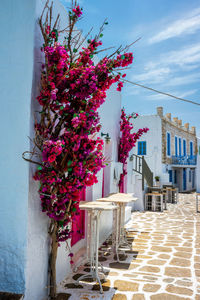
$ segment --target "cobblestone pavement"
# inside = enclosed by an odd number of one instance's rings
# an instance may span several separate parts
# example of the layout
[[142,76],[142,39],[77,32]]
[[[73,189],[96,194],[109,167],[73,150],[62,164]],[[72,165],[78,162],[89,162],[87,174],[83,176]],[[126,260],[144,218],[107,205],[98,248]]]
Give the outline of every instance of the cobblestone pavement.
[[174,300],[189,299],[200,300],[200,214],[195,213],[195,194],[179,194],[179,204],[168,204],[168,210],[163,213],[147,212],[143,213],[137,212],[132,212],[132,219],[128,225],[130,230],[128,236],[130,242],[132,242],[132,251],[127,251],[126,256],[121,256],[122,262],[117,263],[115,257],[111,254],[100,258],[104,266],[108,268],[106,281],[103,285],[104,293],[102,296],[99,292],[99,285],[91,282],[82,282],[78,287],[74,285],[74,279],[89,271],[86,267],[73,277],[62,282],[58,289],[59,293],[57,300],[85,300],[89,299],[126,300],[141,300],[145,299],[156,300]]

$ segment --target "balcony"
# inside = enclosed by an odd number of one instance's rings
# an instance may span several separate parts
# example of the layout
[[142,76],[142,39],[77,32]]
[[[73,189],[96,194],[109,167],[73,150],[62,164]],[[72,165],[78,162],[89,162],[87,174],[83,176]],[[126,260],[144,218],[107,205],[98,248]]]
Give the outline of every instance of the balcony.
[[191,156],[189,155],[185,156],[172,156],[172,164],[175,165],[196,165],[197,158],[196,155]]

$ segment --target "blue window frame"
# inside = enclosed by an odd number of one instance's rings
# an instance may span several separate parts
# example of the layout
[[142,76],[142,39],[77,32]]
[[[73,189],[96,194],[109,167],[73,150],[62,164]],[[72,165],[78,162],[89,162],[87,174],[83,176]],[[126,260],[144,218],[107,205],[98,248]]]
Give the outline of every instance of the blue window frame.
[[169,182],[172,182],[173,181],[172,174],[172,170],[169,170]]
[[178,139],[175,135],[175,155],[177,158],[178,154]]
[[191,140],[190,145],[190,156],[193,156],[193,142]]
[[171,136],[169,132],[167,132],[167,155],[170,156],[171,154]]
[[179,138],[179,156],[183,155],[182,154],[181,147],[182,142],[181,144],[181,138]]
[[184,138],[183,143],[183,156],[186,156],[187,155],[186,146],[186,140]]
[[146,155],[146,151],[147,153],[146,148],[147,148],[146,145],[146,141],[141,141],[143,142],[138,142],[138,155]]

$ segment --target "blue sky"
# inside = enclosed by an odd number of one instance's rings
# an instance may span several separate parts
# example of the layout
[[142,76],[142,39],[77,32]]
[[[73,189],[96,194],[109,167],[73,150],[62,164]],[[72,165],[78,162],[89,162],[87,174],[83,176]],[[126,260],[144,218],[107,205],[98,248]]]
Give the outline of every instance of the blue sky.
[[[134,55],[134,62],[130,70],[127,71],[127,79],[168,93],[200,103],[200,1],[194,0],[150,0],[128,0],[124,1],[118,0],[81,0],[80,3],[83,8],[83,17],[79,25],[86,34],[93,25],[93,33],[97,32],[106,17],[109,23],[106,27],[104,32],[103,43],[104,47],[117,46],[121,44],[125,45],[131,43],[141,36],[141,40],[134,45],[131,49]],[[163,106],[164,113],[171,112],[173,117],[179,117],[183,122],[188,122],[193,126],[197,127],[198,136],[200,136],[200,106],[189,104],[133,86],[126,84],[122,92],[123,104],[128,112],[137,112],[140,114],[154,114],[157,106]],[[67,7],[70,1],[66,0],[60,1]]]

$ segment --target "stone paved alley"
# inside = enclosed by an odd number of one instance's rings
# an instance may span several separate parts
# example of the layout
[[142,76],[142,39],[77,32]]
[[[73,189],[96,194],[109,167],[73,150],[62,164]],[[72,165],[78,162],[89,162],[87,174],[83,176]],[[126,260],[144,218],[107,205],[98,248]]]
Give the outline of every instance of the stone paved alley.
[[109,255],[100,259],[105,267],[109,267],[108,273],[104,285],[104,295],[99,294],[99,285],[89,282],[82,282],[77,288],[73,283],[76,278],[88,271],[88,268],[83,269],[79,269],[77,274],[71,278],[62,282],[58,289],[59,293],[58,300],[85,300],[89,299],[136,300],[150,299],[153,300],[168,300],[189,299],[200,300],[200,214],[195,213],[195,194],[179,194],[179,204],[168,204],[168,210],[163,213],[145,212],[147,213],[134,212],[131,220],[128,225],[131,230],[129,234],[129,240],[132,241],[132,251],[127,252],[121,263],[117,263],[113,255]]

